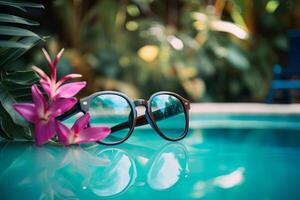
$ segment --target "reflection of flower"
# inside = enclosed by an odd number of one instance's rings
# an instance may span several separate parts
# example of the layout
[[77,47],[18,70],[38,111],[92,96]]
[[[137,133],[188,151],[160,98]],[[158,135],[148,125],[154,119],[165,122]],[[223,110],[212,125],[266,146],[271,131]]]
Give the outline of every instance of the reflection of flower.
[[[74,146],[69,148],[62,148],[55,146],[46,146],[43,148],[36,148],[30,143],[13,142],[8,144],[0,151],[0,157],[9,159],[2,159],[1,166],[5,168],[0,173],[0,186],[3,190],[1,194],[4,199],[10,197],[14,196],[11,192],[11,188],[17,189],[22,192],[17,195],[21,196],[25,194],[27,199],[78,199],[80,189],[88,184],[92,174],[92,168],[99,168],[107,165],[111,162],[107,159],[94,155],[78,146]],[[71,180],[77,172],[79,174],[85,179],[83,180],[79,179]],[[80,182],[80,188],[77,187],[77,182]],[[67,175],[71,171],[70,177]],[[18,154],[14,153],[16,150]]]
[[87,142],[97,141],[101,140],[109,135],[110,131],[111,130],[107,127],[100,127],[102,126],[95,127],[91,127],[85,128],[88,123],[90,119],[90,115],[91,114],[87,113],[86,114],[79,118],[75,123],[71,129],[70,129],[60,122],[56,120],[56,130],[57,130],[60,143],[64,144],[65,145],[75,144],[79,144]]
[[[81,189],[85,189],[89,186],[90,180],[94,175],[93,172],[94,169],[102,171],[103,167],[107,166],[112,162],[108,159],[97,155],[93,155],[93,154],[85,150],[79,146],[73,146],[69,148],[68,147],[67,151],[62,152],[63,156],[63,160],[59,164],[60,171],[62,172],[64,177],[67,179],[75,179],[76,183],[80,188]],[[76,176],[82,177],[83,179],[84,180],[76,178]],[[73,184],[74,188],[75,184]],[[71,174],[68,173],[71,172]],[[58,177],[58,175],[55,176]],[[69,177],[67,176],[70,175]]]
[[35,124],[35,134],[36,144],[41,145],[48,141],[48,140],[54,136],[55,132],[55,117],[60,115],[72,108],[77,101],[76,98],[57,99],[48,106],[43,96],[37,86],[33,84],[32,91],[33,103],[18,103],[14,104],[14,107],[17,112],[21,114],[24,118],[30,122]]
[[[60,163],[62,157],[55,152],[56,148],[35,148],[32,144],[28,143],[20,142],[12,142],[8,143],[2,151],[0,157],[4,157],[5,154],[10,159],[2,160],[1,165],[7,166],[6,170],[1,171],[0,178],[0,183],[6,183],[1,185],[2,191],[2,197],[5,199],[18,199],[24,195],[23,193],[17,194],[17,198],[10,192],[15,190],[16,189],[21,188],[25,191],[33,185],[35,186],[33,192],[34,193],[25,192],[27,199],[55,199],[50,197],[55,195],[58,191],[52,188],[54,186],[60,184],[53,178],[58,168],[58,163]],[[14,190],[10,189],[13,185],[15,187]],[[14,154],[15,150],[19,153]],[[8,160],[12,160],[9,163]],[[9,180],[9,183],[6,181]]]

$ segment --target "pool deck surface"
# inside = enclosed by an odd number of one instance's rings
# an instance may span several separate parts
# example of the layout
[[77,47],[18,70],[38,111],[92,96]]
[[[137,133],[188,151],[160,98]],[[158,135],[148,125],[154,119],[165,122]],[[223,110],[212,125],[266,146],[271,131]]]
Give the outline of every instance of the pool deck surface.
[[191,111],[190,109],[191,114],[216,114],[220,113],[227,114],[271,114],[277,115],[288,114],[300,114],[300,104],[273,104],[253,103],[192,103],[191,106]]

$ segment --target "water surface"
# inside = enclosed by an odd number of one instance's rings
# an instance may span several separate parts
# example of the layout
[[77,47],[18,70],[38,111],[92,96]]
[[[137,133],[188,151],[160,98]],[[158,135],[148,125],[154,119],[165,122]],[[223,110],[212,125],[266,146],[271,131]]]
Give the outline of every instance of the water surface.
[[97,144],[67,147],[48,145],[37,147],[31,142],[0,142],[0,181],[1,199],[132,199],[261,199],[300,199],[300,135],[298,130],[281,128],[269,129],[251,127],[253,128],[200,128],[192,129],[185,140],[178,142],[167,142],[151,129],[137,129],[126,143],[116,146],[105,146]]

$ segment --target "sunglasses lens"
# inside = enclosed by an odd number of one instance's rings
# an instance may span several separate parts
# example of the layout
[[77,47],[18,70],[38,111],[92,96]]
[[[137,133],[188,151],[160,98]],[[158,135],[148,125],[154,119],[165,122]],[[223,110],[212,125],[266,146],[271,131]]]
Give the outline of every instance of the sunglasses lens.
[[117,143],[121,141],[127,137],[129,133],[132,126],[133,120],[133,110],[129,102],[123,97],[118,95],[112,94],[104,94],[95,97],[91,102],[89,112],[91,115],[90,126],[105,126],[110,127],[111,131],[110,135],[102,140],[101,142],[108,144],[112,144]]
[[186,117],[184,106],[181,100],[180,101],[177,97],[167,94],[161,94],[152,98],[152,100],[150,103],[151,106],[150,109],[152,116],[154,119],[157,126],[162,133],[168,138],[173,140],[180,139],[183,135],[185,132],[187,126],[187,122]]

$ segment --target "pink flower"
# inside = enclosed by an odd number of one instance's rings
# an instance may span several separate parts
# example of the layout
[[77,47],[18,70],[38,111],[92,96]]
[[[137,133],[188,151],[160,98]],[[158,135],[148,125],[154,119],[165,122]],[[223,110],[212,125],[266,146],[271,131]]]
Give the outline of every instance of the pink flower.
[[51,101],[56,99],[57,98],[68,98],[72,97],[77,94],[80,90],[86,86],[86,82],[84,81],[62,84],[66,81],[74,78],[78,78],[83,77],[79,74],[71,74],[64,76],[61,80],[57,81],[56,73],[57,69],[57,65],[63,53],[64,49],[61,50],[56,56],[53,62],[52,62],[50,57],[46,50],[42,49],[49,66],[51,75],[50,77],[42,70],[39,68],[35,66],[32,67],[34,71],[38,73],[41,78],[40,82],[43,88],[49,97]]
[[13,106],[17,112],[23,116],[28,121],[35,124],[35,137],[37,145],[41,145],[45,143],[54,136],[56,132],[55,127],[55,117],[56,117],[64,113],[70,109],[76,104],[77,100],[76,98],[61,98],[54,101],[48,105],[45,100],[41,92],[36,85],[33,85],[31,89],[32,91],[33,103],[17,103],[13,104]]
[[70,129],[60,122],[56,120],[56,129],[58,134],[59,142],[65,145],[75,144],[79,144],[83,143],[90,142],[98,141],[106,137],[110,134],[110,129],[107,127],[91,127],[85,128],[87,125],[90,119],[90,115],[91,114],[87,113],[86,114],[79,118],[75,123],[71,129]]
[[60,142],[65,145],[75,144],[75,143],[79,144],[87,142],[97,141],[102,139],[110,134],[110,129],[107,127],[94,127],[84,128],[88,124],[90,117],[88,113],[76,121],[71,130],[55,119],[55,117],[62,115],[73,107],[78,100],[72,96],[77,94],[80,90],[86,86],[86,82],[82,81],[63,84],[65,81],[82,76],[79,74],[71,74],[64,76],[61,80],[57,81],[56,72],[57,68],[57,64],[61,57],[63,52],[63,49],[57,54],[53,62],[52,62],[48,53],[43,49],[44,54],[49,66],[51,75],[49,77],[44,71],[33,65],[33,69],[38,73],[41,78],[40,82],[44,90],[49,97],[47,103],[41,92],[36,85],[31,86],[32,91],[33,103],[16,103],[13,105],[16,111],[20,114],[27,120],[35,125],[35,138],[37,146],[45,143],[57,133]]

